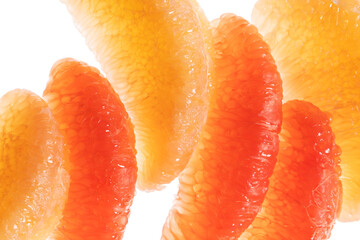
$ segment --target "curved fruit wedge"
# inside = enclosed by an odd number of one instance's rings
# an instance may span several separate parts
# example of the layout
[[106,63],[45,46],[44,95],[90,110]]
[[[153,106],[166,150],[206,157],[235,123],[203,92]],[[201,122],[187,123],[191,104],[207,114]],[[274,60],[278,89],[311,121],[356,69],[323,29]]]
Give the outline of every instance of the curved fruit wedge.
[[240,239],[249,240],[263,239],[270,240],[302,240],[306,239],[323,240],[330,238],[330,233],[340,209],[342,193],[341,183],[339,179],[341,172],[339,164],[340,148],[334,143],[334,135],[329,125],[330,121],[328,115],[310,103],[299,101],[290,101],[283,105],[283,121],[278,159],[274,172],[270,179],[269,189],[261,211]]
[[281,80],[270,52],[269,48],[258,33],[256,28],[240,17],[228,14],[223,16],[214,23],[214,48],[216,55],[214,59],[214,82],[207,121],[204,127],[198,147],[188,165],[180,176],[180,187],[177,198],[164,226],[162,239],[207,239],[236,239],[248,226],[259,211],[268,186],[268,179],[272,173],[278,150],[278,134],[280,130],[282,116],[281,111],[282,93]]
[[121,239],[128,219],[130,205],[134,196],[137,171],[135,156],[135,139],[132,125],[123,105],[108,81],[102,77],[97,69],[88,66],[84,63],[69,59],[62,59],[53,66],[50,75],[50,80],[43,95],[48,101],[55,118],[59,123],[69,153],[70,177],[69,194],[60,225],[54,239],[59,240],[84,240]]
[[65,203],[68,186],[68,176],[63,167],[63,142],[57,125],[45,101],[35,94],[25,90],[14,90],[4,95],[0,100],[0,200],[0,239],[25,240],[43,240],[47,238],[58,223]]
[[[260,0],[255,7],[253,14],[253,20],[270,46],[284,81],[284,100],[297,99],[306,100],[315,104],[322,110],[328,112],[333,116],[332,127],[338,143],[342,150],[342,179],[344,194],[343,204],[340,219],[344,221],[360,220],[360,113],[359,109],[360,103],[360,13],[348,9],[353,9],[349,0],[311,0],[307,1],[301,0]],[[338,2],[339,6],[332,2]],[[359,1],[351,0],[355,3]]]
[[137,156],[139,169],[138,188],[145,190],[160,189],[162,184],[169,183],[182,171],[192,155],[207,113],[207,84],[208,72],[207,45],[207,29],[206,19],[196,3],[191,0],[171,0],[167,1],[159,0],[88,0],[84,1],[70,0],[62,0],[67,6],[81,32],[85,37],[88,45],[94,52],[102,66],[109,80],[120,95],[131,117],[135,127]]

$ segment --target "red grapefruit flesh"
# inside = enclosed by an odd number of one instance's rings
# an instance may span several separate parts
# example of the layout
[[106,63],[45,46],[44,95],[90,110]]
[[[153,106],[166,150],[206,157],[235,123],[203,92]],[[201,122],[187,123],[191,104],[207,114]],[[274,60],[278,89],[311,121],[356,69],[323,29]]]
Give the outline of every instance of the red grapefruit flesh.
[[283,122],[281,134],[280,149],[277,163],[273,174],[270,180],[270,186],[261,211],[249,228],[240,239],[253,240],[261,239],[274,240],[302,240],[306,239],[319,240],[328,239],[341,206],[342,190],[341,183],[339,179],[341,172],[339,164],[340,148],[334,143],[334,135],[330,127],[329,116],[310,103],[301,101],[289,101],[283,107]]
[[83,63],[70,59],[63,59],[55,64],[51,70],[50,79],[44,94],[63,134],[69,155],[70,175],[70,185],[69,194],[61,222],[54,237],[57,240],[96,240],[121,239],[128,219],[130,206],[134,195],[137,172],[135,156],[135,139],[132,125],[129,117],[117,94],[106,79],[100,75],[98,70]]
[[135,127],[137,156],[139,170],[137,186],[141,189],[149,191],[161,189],[167,184],[174,180],[185,167],[192,155],[199,139],[201,129],[205,121],[208,105],[207,85],[208,81],[208,44],[210,32],[208,22],[195,0],[81,0],[62,0],[72,15],[75,23],[99,61],[107,77],[121,97],[130,115]]
[[163,229],[163,239],[195,239],[237,239],[252,221],[261,207],[276,160],[282,115],[281,109],[282,103],[282,85],[281,80],[269,48],[255,28],[242,18],[228,13],[214,23],[213,36],[215,53],[214,62],[214,76],[208,116],[197,150],[185,170],[180,176],[180,188],[175,203],[170,212]]

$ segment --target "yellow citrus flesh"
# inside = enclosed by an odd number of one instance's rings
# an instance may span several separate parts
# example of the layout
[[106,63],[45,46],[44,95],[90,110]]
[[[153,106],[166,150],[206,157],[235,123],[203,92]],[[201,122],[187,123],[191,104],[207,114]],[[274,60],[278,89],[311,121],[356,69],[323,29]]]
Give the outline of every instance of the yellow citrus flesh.
[[38,96],[26,90],[14,90],[3,96],[0,101],[0,217],[0,239],[25,240],[42,240],[47,238],[53,230],[60,219],[66,197],[68,182],[68,175],[62,166],[63,156],[63,149],[62,140],[55,122],[46,103]]
[[323,110],[332,114],[333,120],[331,125],[336,137],[337,144],[342,148],[342,161],[343,205],[340,220],[345,221],[360,220],[360,108],[360,15],[354,7],[358,6],[358,1],[328,0],[259,0],[253,12],[253,22],[257,25],[272,49],[273,54],[284,82],[284,100],[302,99],[312,102]]
[[139,168],[138,187],[144,190],[160,189],[162,184],[168,183],[176,177],[186,165],[196,145],[207,112],[207,88],[208,68],[207,45],[209,41],[208,26],[207,20],[198,6],[193,0],[172,0],[168,1],[156,0],[87,0],[83,1],[63,0],[72,15],[77,26],[86,39],[88,45],[95,54],[108,78],[120,96],[135,126],[137,156]]

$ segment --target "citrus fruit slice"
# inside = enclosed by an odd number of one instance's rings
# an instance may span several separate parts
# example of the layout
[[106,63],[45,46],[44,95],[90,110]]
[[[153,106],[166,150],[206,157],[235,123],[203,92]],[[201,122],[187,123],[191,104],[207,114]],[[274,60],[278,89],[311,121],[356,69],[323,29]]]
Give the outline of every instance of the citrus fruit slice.
[[248,226],[259,211],[268,186],[268,179],[272,173],[278,150],[278,135],[281,125],[282,89],[281,80],[269,48],[260,35],[255,27],[242,18],[228,13],[214,22],[213,37],[215,54],[213,86],[211,91],[210,108],[201,138],[193,157],[179,178],[180,184],[178,195],[164,226],[162,239],[236,239]]
[[342,150],[342,179],[344,194],[343,204],[340,219],[344,221],[360,220],[360,147],[360,113],[359,109],[360,103],[360,46],[359,42],[360,36],[360,14],[353,10],[349,1],[335,1],[341,5],[337,5],[330,0],[259,0],[253,12],[253,20],[272,49],[272,52],[284,81],[284,100],[297,99],[304,100],[314,103],[322,110],[330,113],[334,117],[331,125],[338,143]]
[[25,240],[43,240],[47,238],[58,223],[65,202],[69,178],[63,167],[63,142],[57,125],[45,101],[35,94],[26,90],[17,89],[9,92],[2,97],[0,101],[0,213],[0,239]]
[[137,157],[139,166],[138,187],[143,190],[153,190],[162,188],[162,185],[171,182],[183,169],[191,157],[205,120],[207,109],[207,80],[208,76],[207,39],[208,24],[204,14],[193,0],[172,0],[168,1],[158,0],[119,0],[89,0],[83,1],[63,0],[72,15],[77,26],[85,37],[88,45],[95,54],[109,80],[119,94],[135,126]]
[[62,219],[54,238],[58,240],[62,239],[71,240],[84,240],[121,239],[128,219],[130,205],[134,196],[137,171],[135,156],[135,138],[132,125],[126,111],[117,94],[106,79],[101,76],[98,70],[83,63],[70,59],[64,59],[57,62],[53,67],[50,74],[50,80],[43,95],[48,101],[55,118],[59,122],[69,156],[70,174],[70,181],[69,192]]
[[341,173],[339,156],[341,151],[334,141],[334,135],[330,127],[329,116],[310,103],[302,101],[290,101],[283,105],[283,122],[280,137],[280,147],[277,164],[271,177],[268,191],[261,211],[240,239],[253,240],[259,239],[278,240],[328,239],[340,209],[342,193],[341,183],[339,179]]

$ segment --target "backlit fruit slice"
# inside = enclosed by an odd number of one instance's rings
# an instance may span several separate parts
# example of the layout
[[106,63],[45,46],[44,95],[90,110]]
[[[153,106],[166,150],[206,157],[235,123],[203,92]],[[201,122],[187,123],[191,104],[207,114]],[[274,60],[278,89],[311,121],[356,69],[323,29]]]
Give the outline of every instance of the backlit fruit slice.
[[209,31],[208,23],[202,11],[193,0],[87,0],[83,1],[73,0],[62,0],[67,6],[77,26],[85,37],[88,45],[95,54],[108,78],[123,101],[135,127],[137,156],[139,169],[138,187],[143,190],[155,190],[170,182],[182,171],[189,160],[196,146],[207,111],[207,89],[208,67],[207,46]]
[[101,76],[98,70],[83,63],[70,59],[64,59],[57,62],[53,67],[50,74],[50,80],[44,93],[55,118],[59,123],[69,153],[70,175],[70,181],[69,194],[60,225],[54,239],[59,240],[96,240],[121,239],[128,219],[130,205],[134,196],[137,171],[135,155],[135,138],[132,125],[129,117],[117,94],[106,79]]
[[23,240],[43,240],[47,238],[58,223],[66,200],[69,178],[63,167],[63,142],[57,125],[45,101],[35,94],[26,90],[17,89],[9,92],[0,99],[0,224],[0,239]]
[[261,211],[240,239],[249,240],[263,239],[270,240],[302,240],[306,239],[319,240],[324,240],[330,237],[331,230],[340,211],[342,192],[341,183],[339,179],[341,172],[340,165],[340,148],[334,143],[334,135],[330,127],[329,116],[310,103],[302,101],[290,101],[283,105],[283,121],[278,159],[274,172],[270,179],[269,189],[262,207]]
[[[321,110],[329,112],[334,117],[331,125],[338,143],[342,150],[342,179],[344,194],[342,210],[340,221],[360,220],[360,109],[360,46],[359,42],[360,36],[360,14],[355,11],[348,10],[353,8],[349,0],[337,0],[338,6],[330,0],[260,0],[255,7],[253,14],[253,21],[259,28],[265,39],[269,44],[284,81],[284,100],[301,99],[315,103]],[[352,0],[355,5],[359,1]]]
[[278,135],[281,125],[282,89],[280,77],[268,46],[262,39],[256,28],[240,17],[230,14],[226,14],[214,22],[213,36],[215,53],[214,64],[214,79],[210,102],[210,107],[207,119],[198,147],[188,165],[179,178],[180,186],[177,198],[164,226],[162,239],[196,240],[201,239],[237,239],[252,221],[259,211],[268,187],[268,180],[273,171],[278,150]]

